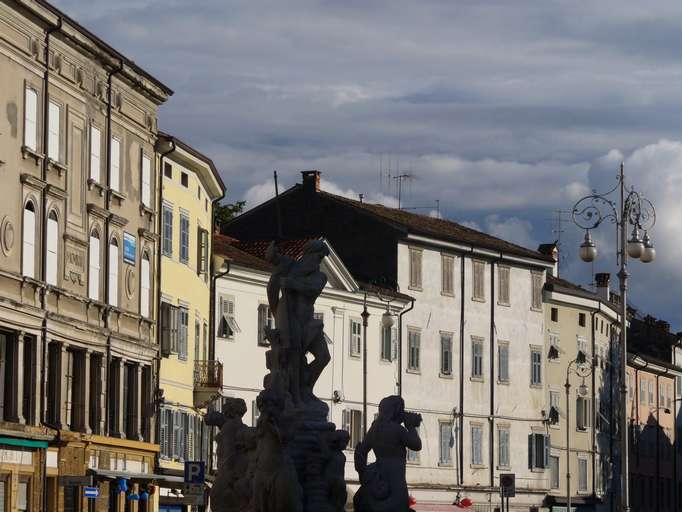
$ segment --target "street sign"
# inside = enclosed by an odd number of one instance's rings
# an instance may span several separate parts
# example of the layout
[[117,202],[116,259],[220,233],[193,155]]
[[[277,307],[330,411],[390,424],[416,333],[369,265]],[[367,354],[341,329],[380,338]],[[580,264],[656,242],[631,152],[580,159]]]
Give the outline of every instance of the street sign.
[[89,498],[97,498],[99,495],[99,488],[97,487],[93,487],[87,486],[83,488],[83,493],[84,497]]
[[205,480],[205,461],[186,461],[184,469],[184,482],[194,484],[203,484]]
[[66,487],[69,486],[88,486],[92,484],[92,477],[90,476],[67,475],[65,476],[59,476],[58,482],[60,486]]
[[515,473],[501,473],[500,476],[500,482],[501,492],[503,497],[515,497]]

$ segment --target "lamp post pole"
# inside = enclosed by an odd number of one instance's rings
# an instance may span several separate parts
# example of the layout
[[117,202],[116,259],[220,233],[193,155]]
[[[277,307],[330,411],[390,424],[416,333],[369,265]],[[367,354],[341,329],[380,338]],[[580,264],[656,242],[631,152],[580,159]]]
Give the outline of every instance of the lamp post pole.
[[[616,188],[602,194],[593,193],[579,200],[574,206],[572,213],[574,223],[586,231],[585,239],[580,248],[580,256],[583,261],[592,262],[598,253],[589,231],[596,228],[606,220],[615,225],[617,230],[620,296],[620,365],[619,371],[620,385],[620,429],[621,455],[620,461],[621,503],[621,512],[630,512],[629,479],[627,392],[627,323],[628,257],[640,259],[644,264],[654,260],[656,253],[648,232],[655,224],[656,214],[652,203],[633,188],[626,188],[624,166],[621,162]],[[627,230],[629,226],[633,227],[631,238],[627,239]],[[644,236],[640,237],[640,230],[644,230]],[[619,197],[613,200],[616,191]]]

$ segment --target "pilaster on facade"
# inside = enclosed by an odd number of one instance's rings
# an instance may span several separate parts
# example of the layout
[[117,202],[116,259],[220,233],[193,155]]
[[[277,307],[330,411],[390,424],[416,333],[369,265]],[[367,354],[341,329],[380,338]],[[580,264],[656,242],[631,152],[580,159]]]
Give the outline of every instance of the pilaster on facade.
[[87,349],[83,353],[83,369],[84,379],[82,392],[83,396],[83,432],[86,434],[92,434],[92,429],[90,423],[90,396],[92,392],[92,387],[90,384],[90,380],[91,370],[90,372],[92,351]]

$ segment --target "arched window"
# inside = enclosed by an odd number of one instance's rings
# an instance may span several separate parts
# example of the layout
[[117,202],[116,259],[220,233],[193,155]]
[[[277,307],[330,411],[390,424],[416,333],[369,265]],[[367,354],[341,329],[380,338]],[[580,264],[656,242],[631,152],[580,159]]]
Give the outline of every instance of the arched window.
[[25,206],[23,212],[22,250],[22,274],[27,277],[35,278],[35,209],[33,203],[29,201]]
[[99,300],[100,270],[100,241],[98,232],[94,229],[89,236],[89,262],[88,285],[88,295],[90,299]]
[[58,266],[58,240],[59,228],[56,213],[53,211],[48,215],[46,237],[46,273],[45,280],[47,284],[53,285],[57,286]]
[[113,306],[118,306],[118,282],[119,260],[119,249],[117,239],[112,238],[109,245],[109,272],[108,279],[109,283],[108,296],[108,303]]
[[144,317],[149,317],[150,309],[150,299],[151,279],[149,255],[145,252],[142,256],[140,278],[140,315]]

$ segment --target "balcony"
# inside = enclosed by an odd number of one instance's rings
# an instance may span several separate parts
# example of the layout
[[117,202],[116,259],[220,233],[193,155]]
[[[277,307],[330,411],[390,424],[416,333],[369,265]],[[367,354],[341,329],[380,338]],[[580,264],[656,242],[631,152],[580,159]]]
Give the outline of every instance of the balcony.
[[215,398],[220,395],[223,379],[223,366],[220,361],[210,360],[200,360],[195,362],[194,375],[194,403],[195,407],[202,407]]

